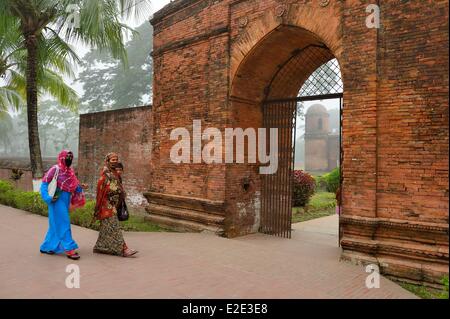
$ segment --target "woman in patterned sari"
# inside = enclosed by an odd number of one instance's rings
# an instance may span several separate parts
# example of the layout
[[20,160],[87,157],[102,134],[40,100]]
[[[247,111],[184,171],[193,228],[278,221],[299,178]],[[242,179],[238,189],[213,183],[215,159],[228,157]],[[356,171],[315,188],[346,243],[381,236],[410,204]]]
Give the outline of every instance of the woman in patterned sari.
[[117,215],[117,210],[125,196],[125,193],[119,176],[116,171],[118,163],[118,155],[115,153],[109,153],[105,158],[105,164],[97,184],[97,191],[95,211],[95,218],[100,221],[99,237],[93,249],[94,253],[101,253],[127,257],[135,255],[137,251],[128,248],[124,240]]

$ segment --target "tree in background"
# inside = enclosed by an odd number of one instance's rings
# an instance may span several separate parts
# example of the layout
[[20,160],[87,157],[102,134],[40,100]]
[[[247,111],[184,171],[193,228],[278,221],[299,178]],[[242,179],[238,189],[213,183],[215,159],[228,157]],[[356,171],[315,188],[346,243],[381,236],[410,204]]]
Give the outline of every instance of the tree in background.
[[0,110],[0,148],[5,154],[10,152],[12,144],[12,141],[14,137],[13,132],[13,122],[12,118],[8,112]]
[[42,150],[45,157],[54,157],[59,153],[61,149],[69,149],[73,151],[75,156],[77,156],[78,144],[79,118],[78,113],[62,107],[57,103],[53,101],[45,101],[40,103],[39,110],[39,123],[40,137],[43,142]]
[[[69,43],[81,42],[90,46],[111,52],[113,57],[126,61],[126,53],[124,45],[124,32],[130,29],[120,21],[121,17],[134,17],[150,10],[150,0],[82,0],[77,2],[76,10],[69,10],[75,6],[72,0],[0,0],[0,35],[3,36],[13,29],[18,30],[23,38],[23,45],[26,50],[26,67],[25,72],[29,147],[32,172],[34,179],[40,179],[43,174],[42,160],[38,127],[38,81],[43,78],[44,67],[52,66],[54,70],[70,76],[72,72],[71,67],[80,60],[71,49]],[[64,61],[64,63],[47,63],[50,61]],[[55,77],[59,74],[54,72]]]
[[136,29],[137,33],[126,45],[126,49],[128,56],[128,62],[129,68],[124,69],[122,64],[116,59],[109,54],[94,50],[86,54],[82,65],[84,70],[78,75],[77,82],[83,85],[84,93],[81,99],[81,111],[84,113],[101,111],[142,105],[146,103],[150,100],[152,93],[151,89],[152,75],[152,60],[150,54],[152,49],[153,33],[153,28],[147,21]]
[[[79,117],[77,113],[61,106],[61,105],[55,101],[47,100],[40,103],[39,108],[39,132],[42,143],[42,152],[44,157],[54,157],[59,153],[61,149],[69,149],[73,151],[75,156],[77,156],[78,150]],[[6,118],[6,122],[0,115],[0,154],[7,154],[11,157],[16,157],[29,156],[29,150],[27,140],[28,131],[27,126],[27,115],[24,109],[22,109],[12,116],[5,112]]]

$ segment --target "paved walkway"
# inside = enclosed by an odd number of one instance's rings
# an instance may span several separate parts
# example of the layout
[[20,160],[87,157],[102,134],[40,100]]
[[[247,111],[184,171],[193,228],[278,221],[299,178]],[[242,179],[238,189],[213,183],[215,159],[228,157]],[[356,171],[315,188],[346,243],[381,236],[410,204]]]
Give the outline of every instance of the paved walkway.
[[[0,298],[415,298],[412,294],[383,277],[380,289],[366,289],[365,284],[366,273],[362,267],[338,261],[340,250],[337,246],[337,237],[331,225],[338,223],[335,216],[294,225],[293,239],[289,240],[258,234],[232,239],[223,238],[208,234],[182,233],[125,233],[125,238],[129,246],[140,251],[138,259],[93,254],[92,249],[97,237],[97,232],[76,226],[72,229],[75,239],[81,247],[79,251],[82,257],[79,261],[72,261],[63,256],[41,255],[38,250],[47,228],[47,218],[0,205]],[[75,262],[80,268],[81,280],[80,289],[69,289],[65,287],[66,266]]]

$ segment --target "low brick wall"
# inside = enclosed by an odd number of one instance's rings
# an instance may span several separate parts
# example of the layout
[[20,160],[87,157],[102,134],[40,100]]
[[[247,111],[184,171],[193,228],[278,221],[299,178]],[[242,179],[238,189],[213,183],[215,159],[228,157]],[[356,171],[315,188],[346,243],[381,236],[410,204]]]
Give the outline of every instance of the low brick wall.
[[[20,189],[26,191],[33,191],[32,179],[32,175],[30,162],[29,158],[16,157],[12,158],[7,158],[0,158],[0,180],[6,180],[13,181],[11,178],[13,169],[19,169],[23,171],[23,174],[20,179],[14,182],[15,186]],[[43,161],[44,172],[48,170],[50,167],[56,163],[56,158],[44,158]],[[77,158],[74,161],[74,168],[77,172]]]
[[118,153],[121,161],[124,165],[124,173],[123,177],[129,206],[143,209],[147,203],[143,195],[147,188],[150,181],[150,167],[152,131],[152,110],[151,106],[143,106],[139,107],[80,115],[80,124],[79,155],[78,164],[80,181],[89,184],[87,192],[88,197],[94,197],[96,192],[96,185],[101,169],[104,164],[104,158],[106,154],[113,151]]

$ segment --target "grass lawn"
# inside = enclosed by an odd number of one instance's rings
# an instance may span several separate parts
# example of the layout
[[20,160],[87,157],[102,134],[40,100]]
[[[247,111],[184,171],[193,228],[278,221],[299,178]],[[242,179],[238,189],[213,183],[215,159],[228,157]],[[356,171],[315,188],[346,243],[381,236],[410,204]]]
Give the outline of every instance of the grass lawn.
[[304,207],[292,207],[292,223],[301,222],[313,219],[327,216],[335,214],[335,210],[336,202],[334,193],[322,191],[317,191],[312,197],[309,203]]
[[[444,287],[443,290],[434,289],[432,288],[421,285],[417,285],[405,283],[400,283],[401,286],[405,289],[413,293],[419,297],[423,299],[449,299],[448,286],[448,277],[445,279],[443,279],[444,283]],[[445,282],[446,279],[446,284]]]

